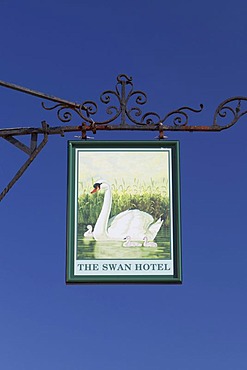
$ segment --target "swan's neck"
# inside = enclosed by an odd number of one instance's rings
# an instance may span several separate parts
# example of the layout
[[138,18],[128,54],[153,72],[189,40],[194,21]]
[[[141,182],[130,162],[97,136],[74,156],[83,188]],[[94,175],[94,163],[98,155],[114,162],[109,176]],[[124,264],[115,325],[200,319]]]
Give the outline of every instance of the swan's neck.
[[107,231],[108,222],[110,214],[112,201],[112,196],[110,186],[106,189],[103,204],[100,214],[95,225],[94,232],[94,238],[97,240],[101,240],[106,239],[108,238]]

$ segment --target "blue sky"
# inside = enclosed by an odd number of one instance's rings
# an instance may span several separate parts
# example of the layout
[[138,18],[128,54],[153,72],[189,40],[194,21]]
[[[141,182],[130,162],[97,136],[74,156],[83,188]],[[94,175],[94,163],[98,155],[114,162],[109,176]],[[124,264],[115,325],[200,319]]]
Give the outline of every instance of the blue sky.
[[[49,142],[24,175],[1,203],[1,244],[0,273],[1,295],[1,333],[0,366],[6,370],[76,369],[161,370],[246,369],[246,196],[247,182],[246,115],[231,129],[217,133],[167,133],[169,140],[180,140],[181,158],[181,189],[183,264],[183,285],[179,286],[80,286],[65,286],[67,140],[74,139],[74,134],[49,137]],[[11,82],[72,101],[97,100],[102,91],[114,88],[117,75],[123,72],[133,77],[135,88],[146,92],[149,99],[147,106],[163,115],[171,110],[185,105],[197,108],[201,102],[205,107],[202,113],[191,116],[193,124],[212,125],[215,108],[225,99],[236,95],[247,96],[246,2],[201,1],[104,1],[14,1],[0,0],[0,37],[1,43],[0,80]],[[0,87],[1,105],[0,116],[1,128],[29,126],[39,127],[44,119],[52,126],[60,125],[53,112],[46,112],[41,107],[39,99]],[[2,190],[27,156],[1,139],[0,154],[0,183]],[[131,132],[121,134],[121,139],[154,140],[155,132],[139,134]],[[119,133],[96,133],[96,140],[119,139]]]

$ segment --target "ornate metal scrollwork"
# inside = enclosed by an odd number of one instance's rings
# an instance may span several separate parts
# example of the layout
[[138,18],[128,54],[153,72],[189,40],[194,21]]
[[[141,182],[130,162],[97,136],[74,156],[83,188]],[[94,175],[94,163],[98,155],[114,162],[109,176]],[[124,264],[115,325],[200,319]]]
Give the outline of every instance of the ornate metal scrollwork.
[[187,126],[188,126],[189,120],[189,116],[187,111],[190,111],[196,113],[200,113],[203,109],[203,104],[200,104],[200,109],[196,109],[188,107],[182,107],[176,110],[172,111],[166,115],[162,121],[163,124],[169,120],[170,119],[172,119],[171,125],[166,125],[167,129],[168,129],[175,126],[175,127],[180,128]]
[[[98,105],[93,101],[87,100],[80,104],[72,102],[13,84],[2,81],[0,81],[0,86],[6,87],[15,90],[47,100],[51,101],[55,105],[48,107],[42,101],[42,107],[49,111],[56,110],[58,119],[64,123],[68,123],[72,121],[73,113],[80,117],[79,125],[73,126],[72,125],[54,126],[50,127],[44,120],[41,128],[33,127],[21,127],[0,129],[0,136],[30,156],[0,195],[0,201],[20,177],[42,149],[47,142],[49,135],[59,135],[63,136],[67,132],[81,132],[80,138],[87,139],[87,131],[91,131],[95,134],[97,130],[128,130],[159,131],[158,139],[165,139],[164,131],[194,131],[205,132],[211,131],[218,132],[229,128],[235,124],[241,117],[247,114],[247,97],[239,96],[233,97],[225,100],[216,108],[213,119],[213,124],[204,126],[200,125],[190,125],[190,113],[200,113],[203,109],[202,103],[198,109],[185,106],[171,111],[163,116],[153,111],[143,112],[141,108],[147,103],[147,95],[143,92],[139,90],[134,90],[132,79],[125,74],[120,74],[117,78],[117,82],[114,90],[106,90],[100,96],[100,102],[106,106],[105,112],[108,117],[104,120],[98,119],[97,116],[102,116],[98,111]],[[21,135],[30,135],[31,142],[29,147],[21,141],[14,137]],[[37,141],[39,134],[45,135],[42,141],[38,146]]]
[[[225,129],[229,128],[235,124],[240,118],[246,114],[247,114],[247,97],[238,96],[236,97],[230,98],[222,102],[216,109],[214,116],[213,122],[213,126],[218,127],[222,128],[220,129]],[[245,105],[245,108],[242,106]]]
[[61,103],[55,105],[51,107],[47,107],[43,102],[42,105],[45,110],[53,110],[57,109],[57,116],[60,121],[68,123],[72,120],[73,112],[77,114],[84,122],[90,124],[95,123],[96,127],[113,123],[115,128],[117,126],[126,128],[135,126],[144,126],[148,128],[154,128],[165,124],[164,128],[168,130],[171,129],[178,129],[188,125],[189,121],[189,116],[188,112],[198,113],[202,111],[204,105],[200,104],[200,109],[196,109],[188,107],[184,107],[171,111],[162,118],[158,113],[152,111],[143,113],[141,106],[144,106],[147,102],[147,94],[139,90],[134,90],[133,79],[125,74],[121,74],[117,76],[117,83],[114,90],[105,90],[100,96],[100,100],[102,104],[107,105],[105,112],[109,117],[104,120],[97,119],[98,105],[93,101],[88,100],[79,105],[79,104],[73,106]]
[[[190,124],[190,113],[200,113],[204,109],[201,103],[198,109],[185,106],[171,111],[163,115],[153,111],[143,112],[143,108],[147,102],[147,95],[142,91],[134,89],[132,78],[124,74],[117,75],[117,82],[114,90],[106,90],[100,96],[100,101],[106,108],[104,114],[106,118],[102,120],[102,111],[99,115],[99,108],[97,103],[91,100],[87,100],[80,104],[66,100],[6,82],[0,80],[0,85],[9,88],[51,101],[55,104],[49,107],[43,101],[42,106],[47,111],[56,110],[58,119],[64,123],[70,123],[74,115],[80,118],[79,126],[73,126],[76,131],[80,125],[84,127],[84,131],[91,130],[95,133],[97,129],[110,130],[147,130],[182,131],[220,131],[228,128],[232,126],[243,116],[247,113],[247,97],[237,96],[223,101],[216,109],[214,115],[212,124],[204,126]],[[71,131],[73,127],[65,126],[61,128],[64,132]]]
[[[91,105],[89,106],[87,107],[82,104],[80,105],[76,105],[72,106],[67,104],[61,103],[53,105],[55,106],[47,107],[44,102],[42,102],[42,107],[46,110],[53,110],[57,109],[57,117],[61,122],[66,123],[70,122],[71,121],[73,116],[73,112],[75,112],[84,120],[89,121],[88,117],[90,116],[91,110]],[[82,113],[86,111],[86,115]],[[96,105],[92,102],[91,104],[92,104]]]
[[[107,117],[102,121],[102,111],[99,115],[99,108],[97,103],[91,100],[87,100],[80,104],[49,95],[20,86],[2,81],[0,81],[0,85],[9,88],[51,101],[55,104],[49,107],[43,101],[42,106],[47,111],[56,110],[58,119],[64,123],[70,123],[74,115],[80,118],[79,125],[73,126],[60,126],[59,131],[65,132],[83,130],[83,138],[86,131],[90,130],[95,133],[98,129],[107,130],[147,130],[171,131],[221,131],[232,126],[243,116],[247,113],[247,97],[238,96],[225,100],[216,108],[212,123],[204,126],[200,125],[191,125],[190,120],[190,113],[200,113],[204,109],[201,103],[198,109],[185,106],[179,108],[162,115],[153,111],[143,112],[143,107],[147,102],[147,94],[140,90],[134,90],[133,79],[125,74],[121,74],[117,76],[117,82],[114,90],[106,90],[100,96],[100,101],[106,108],[104,114]],[[53,133],[57,133],[57,127],[48,129]],[[2,135],[6,135],[6,130],[3,130]]]

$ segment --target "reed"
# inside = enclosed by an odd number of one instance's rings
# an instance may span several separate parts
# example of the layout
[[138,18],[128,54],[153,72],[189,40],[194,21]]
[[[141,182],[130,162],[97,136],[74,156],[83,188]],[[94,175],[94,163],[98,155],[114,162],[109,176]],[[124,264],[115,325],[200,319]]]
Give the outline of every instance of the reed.
[[[144,183],[140,184],[138,179],[134,179],[133,186],[127,186],[124,181],[124,178],[120,184],[115,180],[112,186],[112,205],[110,218],[128,209],[138,209],[146,212],[152,215],[155,221],[163,214],[166,226],[170,226],[170,221],[169,216],[170,212],[169,207],[170,209],[169,199],[167,195],[167,185],[164,180],[162,187],[155,186],[155,183],[151,180],[151,184],[148,185]],[[94,194],[90,194],[89,190],[84,188],[78,200],[78,224],[90,224],[94,226],[101,210],[103,202],[104,194],[99,192]]]

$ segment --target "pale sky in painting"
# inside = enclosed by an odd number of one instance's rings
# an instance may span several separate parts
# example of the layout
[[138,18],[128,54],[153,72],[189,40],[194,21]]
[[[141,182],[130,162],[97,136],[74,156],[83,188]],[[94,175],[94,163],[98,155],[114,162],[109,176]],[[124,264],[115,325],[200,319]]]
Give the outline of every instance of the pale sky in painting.
[[95,150],[91,151],[81,151],[79,155],[79,196],[81,191],[92,188],[93,183],[102,178],[112,184],[116,183],[121,184],[124,182],[126,186],[130,186],[129,192],[134,185],[135,179],[145,186],[150,186],[153,181],[155,189],[156,187],[168,184],[168,165],[169,155],[167,151],[161,150],[158,151],[118,152],[106,151],[97,153]]

